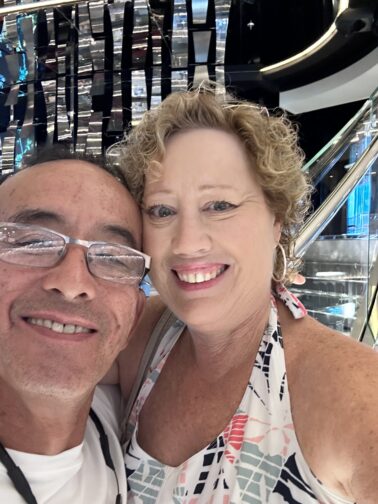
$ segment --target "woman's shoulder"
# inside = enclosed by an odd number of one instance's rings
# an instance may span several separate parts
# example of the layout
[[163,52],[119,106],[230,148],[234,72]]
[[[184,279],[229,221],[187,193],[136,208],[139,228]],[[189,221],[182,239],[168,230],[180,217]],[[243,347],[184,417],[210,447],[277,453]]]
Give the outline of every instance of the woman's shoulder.
[[152,296],[147,300],[145,308],[141,317],[130,338],[128,345],[120,354],[118,358],[119,374],[120,383],[123,397],[127,398],[129,396],[132,386],[137,375],[140,363],[148,342],[154,328],[166,309],[165,305],[161,300],[159,296]]
[[286,313],[283,318],[281,315],[284,309],[280,308],[280,319],[285,345],[285,353],[287,351],[297,370],[306,375],[311,374],[317,370],[325,372],[324,377],[333,375],[335,385],[341,381],[344,391],[346,384],[343,379],[345,373],[349,376],[365,376],[372,365],[375,369],[378,363],[378,353],[364,343],[358,342],[350,337],[329,328],[307,315],[299,320],[295,320]]
[[291,320],[281,306],[280,314],[287,364],[288,382],[295,430],[305,457],[309,465],[318,478],[337,492],[361,502],[375,502],[371,496],[378,493],[378,483],[374,483],[373,470],[378,471],[378,354],[367,346],[324,326],[309,316],[299,320]]

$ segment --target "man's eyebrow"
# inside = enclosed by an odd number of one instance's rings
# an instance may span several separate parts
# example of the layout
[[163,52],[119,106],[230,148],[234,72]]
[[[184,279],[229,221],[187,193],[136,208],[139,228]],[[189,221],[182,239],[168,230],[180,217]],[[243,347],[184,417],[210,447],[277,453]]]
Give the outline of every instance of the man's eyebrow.
[[45,223],[49,221],[57,223],[64,223],[63,217],[58,214],[54,212],[49,211],[37,208],[31,208],[22,210],[8,217],[8,220],[15,223],[39,223],[37,222]]
[[[25,209],[7,217],[8,221],[16,223],[39,224],[46,225],[46,221],[56,224],[65,224],[65,219],[60,215],[54,212],[37,208],[33,208],[29,209]],[[101,228],[105,231],[125,240],[127,245],[135,249],[139,249],[136,238],[131,231],[124,227],[112,224],[106,224]]]
[[125,240],[126,240],[128,246],[135,249],[139,249],[136,239],[131,231],[128,230],[128,229],[121,226],[113,225],[109,224],[104,226],[104,229],[109,232],[113,234],[117,235]]

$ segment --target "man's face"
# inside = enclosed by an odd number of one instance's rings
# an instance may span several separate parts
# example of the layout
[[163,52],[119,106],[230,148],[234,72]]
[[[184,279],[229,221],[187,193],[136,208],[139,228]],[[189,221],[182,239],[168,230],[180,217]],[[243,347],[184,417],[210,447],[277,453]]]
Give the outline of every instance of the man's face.
[[[87,394],[108,370],[117,354],[126,344],[129,333],[143,305],[143,296],[135,286],[116,283],[91,276],[87,268],[84,247],[70,244],[63,260],[51,268],[28,267],[0,262],[0,386],[30,393],[43,394],[68,398]],[[124,187],[104,170],[86,162],[73,160],[63,160],[45,163],[28,169],[5,181],[0,187],[0,221],[29,223],[46,227],[77,239],[112,242],[139,248],[141,237],[141,222],[138,208]],[[49,321],[76,326],[74,335],[56,332]],[[130,234],[136,242],[130,241]]]

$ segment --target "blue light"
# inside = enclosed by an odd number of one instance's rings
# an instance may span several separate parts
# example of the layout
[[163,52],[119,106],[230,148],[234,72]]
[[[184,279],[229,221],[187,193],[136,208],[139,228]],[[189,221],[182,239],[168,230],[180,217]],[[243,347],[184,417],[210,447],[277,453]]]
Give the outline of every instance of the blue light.
[[[371,203],[371,177],[369,171],[361,180],[349,196],[347,202],[347,214],[346,218],[347,222],[347,235],[352,236],[365,235],[369,234],[370,207]],[[371,135],[367,134],[362,137],[362,139],[351,147],[350,152],[350,162],[353,163],[360,157],[371,141]]]

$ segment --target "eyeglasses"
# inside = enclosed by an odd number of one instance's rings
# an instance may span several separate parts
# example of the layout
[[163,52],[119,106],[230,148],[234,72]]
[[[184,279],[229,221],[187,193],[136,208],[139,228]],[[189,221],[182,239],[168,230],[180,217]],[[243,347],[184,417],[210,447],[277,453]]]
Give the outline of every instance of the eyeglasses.
[[0,222],[0,260],[7,263],[31,267],[53,267],[66,255],[68,244],[76,244],[86,248],[86,261],[88,269],[92,275],[99,278],[125,284],[138,285],[149,270],[151,258],[147,255],[124,245],[95,241],[88,241],[75,239],[49,229],[35,225]]

